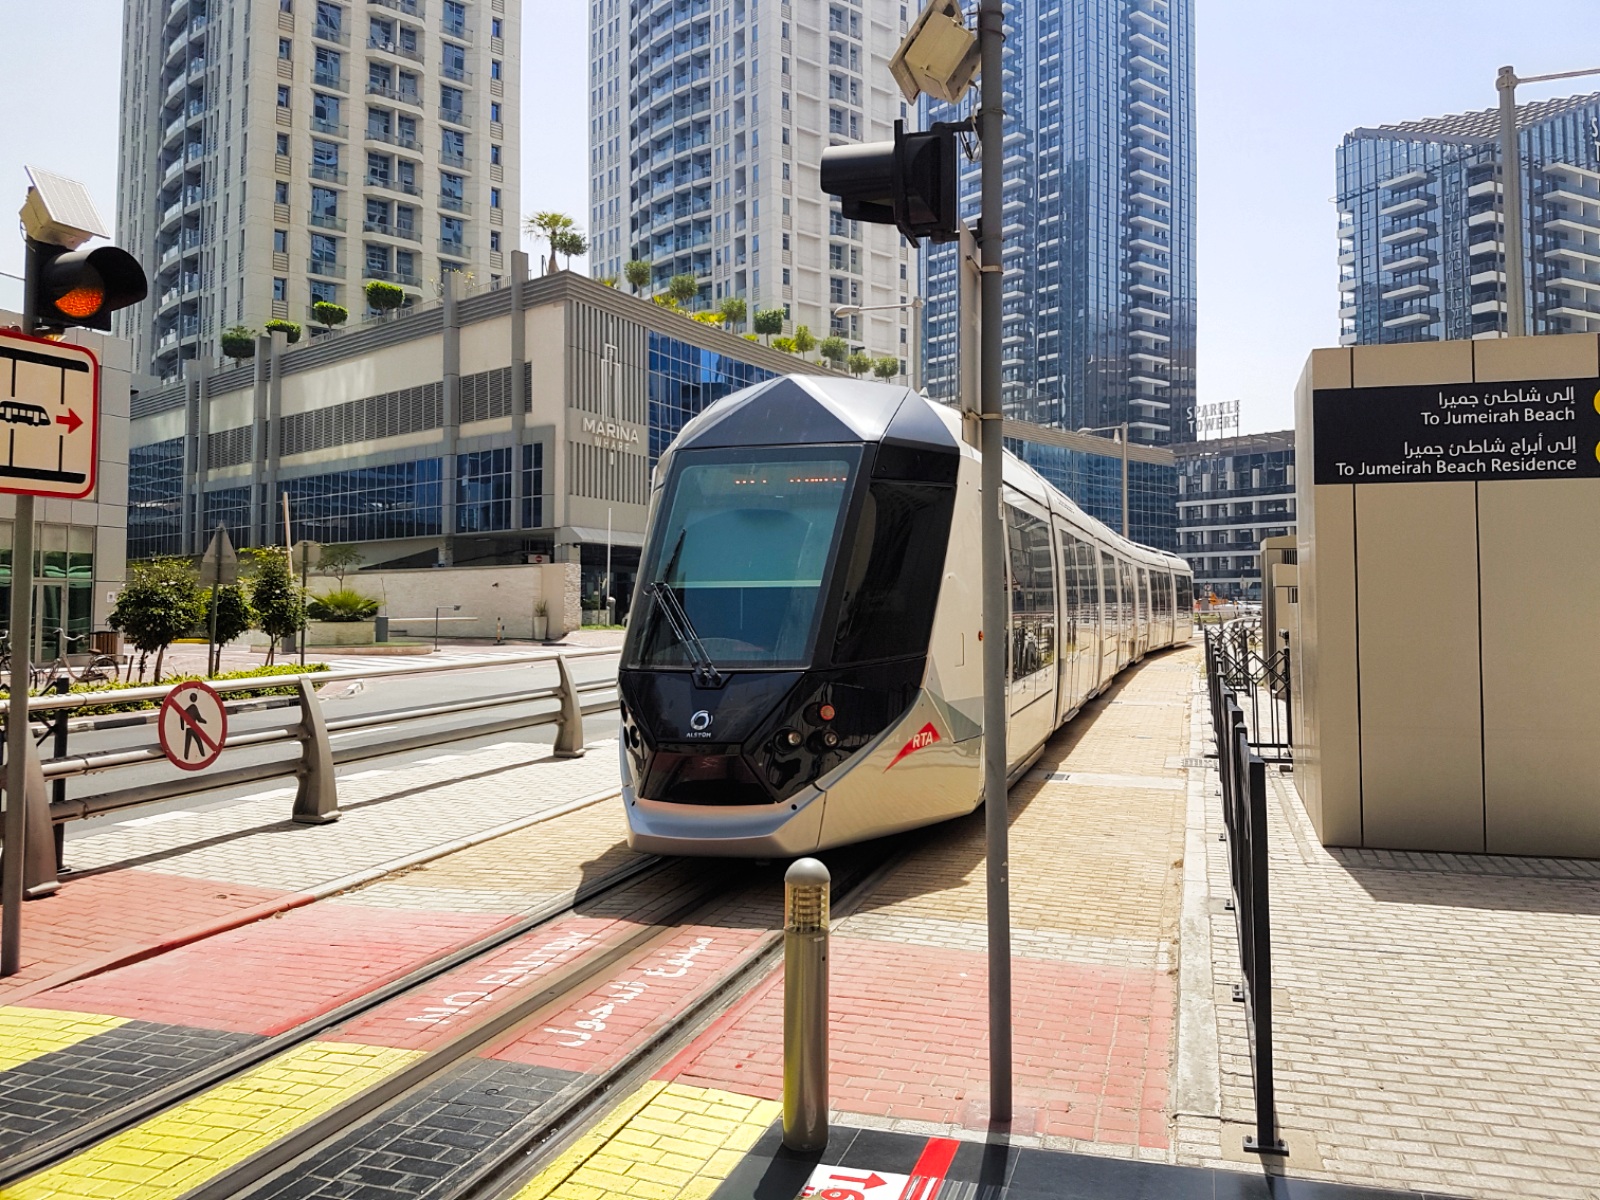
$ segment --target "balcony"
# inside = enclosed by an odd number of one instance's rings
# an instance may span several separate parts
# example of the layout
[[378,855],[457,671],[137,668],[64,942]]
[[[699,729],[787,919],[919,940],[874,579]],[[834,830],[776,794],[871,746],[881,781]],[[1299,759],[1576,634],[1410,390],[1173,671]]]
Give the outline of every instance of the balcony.
[[410,60],[420,64],[424,60],[421,50],[415,47],[406,47],[397,42],[377,37],[370,37],[367,45],[369,49],[376,50]]
[[406,181],[395,178],[378,176],[369,173],[364,182],[368,186],[402,193],[408,195],[418,197],[422,195],[421,189],[412,181]]
[[407,240],[418,243],[422,242],[422,236],[414,227],[397,225],[384,222],[368,220],[363,223],[363,231]]
[[347,77],[340,73],[316,71],[313,76],[313,81],[316,86],[331,90],[344,91],[348,90]]
[[1477,229],[1483,227],[1491,227],[1500,223],[1500,213],[1496,210],[1490,209],[1470,214],[1467,221],[1469,229]]
[[1387,245],[1398,245],[1431,237],[1436,232],[1431,225],[1424,223],[1411,223],[1380,236],[1380,242]]
[[387,269],[368,266],[363,273],[363,278],[371,280],[379,280],[404,286],[420,287],[421,281],[419,276]]
[[471,159],[466,155],[454,152],[446,148],[442,148],[440,152],[439,161],[441,165],[461,169],[471,169]]
[[438,205],[441,210],[470,214],[472,205],[462,197],[445,194],[441,194],[438,199]]
[[[1385,272],[1393,274],[1429,267],[1433,264],[1432,256],[1420,254],[1412,254],[1401,258],[1392,259],[1381,264],[1381,269]],[[1351,257],[1352,263],[1354,258],[1353,253]]]
[[472,72],[463,66],[448,64],[440,64],[440,74],[444,78],[463,83],[470,83],[472,78]]
[[339,26],[319,22],[314,25],[312,32],[313,37],[320,40],[347,47],[350,41],[348,32]]
[[1394,191],[1405,187],[1427,182],[1429,178],[1428,172],[1422,169],[1413,169],[1380,182],[1378,186],[1380,190]]
[[348,228],[346,219],[333,214],[327,214],[311,213],[308,218],[308,222],[311,226],[343,232]]
[[418,92],[397,89],[389,85],[379,83],[369,80],[366,86],[367,95],[374,95],[421,109],[424,105]]
[[348,140],[348,126],[337,122],[313,117],[310,123],[312,131],[318,133]]
[[310,274],[331,278],[344,278],[345,266],[336,259],[310,258],[307,269]]
[[1423,309],[1409,312],[1382,322],[1383,328],[1407,328],[1428,325],[1438,321],[1438,315],[1430,309]]
[[440,239],[437,244],[438,253],[466,259],[469,255],[469,247],[462,241]]
[[463,126],[471,126],[471,115],[462,108],[441,106],[437,112],[440,120]]
[[310,170],[311,178],[343,185],[348,180],[345,172],[330,164],[313,163]]
[[1381,293],[1381,299],[1388,301],[1398,301],[1427,295],[1432,293],[1434,289],[1432,282],[1418,282],[1404,285]]
[[369,127],[365,133],[366,140],[392,145],[404,149],[420,152],[421,146],[414,134],[384,131]]
[[1491,179],[1471,185],[1467,191],[1468,198],[1474,199],[1486,196],[1498,196],[1501,191],[1499,181]]
[[1553,220],[1547,219],[1544,224],[1546,231],[1555,231],[1581,237],[1585,235],[1600,235],[1600,217],[1592,217],[1568,212]]
[[1434,206],[1434,202],[1431,197],[1414,196],[1379,209],[1379,216],[1384,217],[1397,217],[1416,213],[1428,210]]
[[424,0],[367,0],[371,4],[381,6],[403,14],[419,18],[424,18],[426,14]]

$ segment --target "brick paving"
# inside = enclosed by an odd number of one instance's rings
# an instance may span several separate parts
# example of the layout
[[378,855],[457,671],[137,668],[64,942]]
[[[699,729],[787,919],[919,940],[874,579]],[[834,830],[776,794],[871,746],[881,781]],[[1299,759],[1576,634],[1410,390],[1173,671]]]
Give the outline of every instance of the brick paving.
[[[23,971],[0,983],[0,1003],[55,977],[110,955],[127,954],[215,922],[298,903],[324,886],[616,787],[616,742],[596,743],[582,759],[555,759],[536,743],[500,743],[429,764],[341,773],[339,789],[343,817],[328,826],[295,825],[289,818],[293,791],[274,788],[220,807],[166,812],[109,825],[71,842],[72,873],[56,896],[24,906]],[[506,912],[519,908],[508,895],[481,911]],[[614,837],[595,850],[601,856],[615,843]]]
[[[1288,1169],[1299,1176],[1498,1198],[1600,1197],[1600,885],[1600,864],[1563,860],[1322,848],[1288,777],[1272,771],[1269,800],[1276,1065],[1280,1121],[1291,1148]],[[1240,1161],[1238,1143],[1254,1116],[1243,1008],[1227,999],[1238,972],[1232,914],[1221,911],[1230,887],[1214,770],[1204,778],[1212,1000],[1220,1048],[1213,1068],[1220,1083],[1220,1118],[1180,1117],[1180,1162]],[[1196,734],[1209,737],[1209,720],[1201,719]]]
[[[1010,807],[1017,1135],[1041,1146],[1170,1160],[1169,1085],[1175,1005],[1175,956],[1185,821],[1185,773],[1181,765],[1196,651],[1153,656],[1059,733],[1033,771],[1013,790]],[[987,989],[983,819],[981,813],[935,830],[873,893],[861,910],[836,923],[830,957],[832,1104],[843,1120],[915,1132],[963,1134],[987,1129]],[[738,1005],[658,1077],[676,1083],[770,1100],[781,1095],[781,978],[775,977]]]

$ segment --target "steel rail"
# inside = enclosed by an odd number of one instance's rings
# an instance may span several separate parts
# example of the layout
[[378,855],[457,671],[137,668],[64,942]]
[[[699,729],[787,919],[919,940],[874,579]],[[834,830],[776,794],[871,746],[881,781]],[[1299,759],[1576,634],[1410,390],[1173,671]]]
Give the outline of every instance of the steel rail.
[[653,877],[672,865],[666,859],[652,855],[641,858],[540,905],[514,923],[456,949],[439,954],[373,990],[288,1029],[186,1074],[183,1078],[97,1116],[58,1137],[8,1156],[0,1165],[0,1187],[37,1172],[149,1118],[408,991],[417,988],[536,929],[570,914],[578,905],[621,888],[643,875]]

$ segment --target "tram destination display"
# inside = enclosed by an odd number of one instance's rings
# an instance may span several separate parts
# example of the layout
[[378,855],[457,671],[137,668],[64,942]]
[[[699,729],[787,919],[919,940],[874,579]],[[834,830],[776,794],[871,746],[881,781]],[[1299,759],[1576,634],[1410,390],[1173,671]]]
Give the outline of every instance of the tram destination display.
[[1313,397],[1314,471],[1316,484],[1600,478],[1600,379],[1580,379],[1422,385],[1315,390]]

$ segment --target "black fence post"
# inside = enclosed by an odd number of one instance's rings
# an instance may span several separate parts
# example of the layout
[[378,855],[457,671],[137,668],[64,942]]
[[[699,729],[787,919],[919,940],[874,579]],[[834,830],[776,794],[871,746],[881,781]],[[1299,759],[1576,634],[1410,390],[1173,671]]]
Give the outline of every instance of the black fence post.
[[[63,708],[56,711],[53,732],[53,757],[57,759],[65,758],[68,753],[68,726],[69,710]],[[56,853],[57,875],[64,873],[69,869],[64,865],[64,823],[53,822],[53,831]],[[52,782],[52,804],[61,804],[65,803],[67,784],[65,778],[58,778]],[[70,690],[71,682],[70,678],[62,677],[54,680],[54,689],[58,695],[66,695]]]

